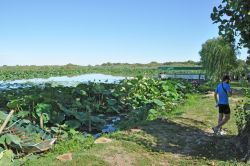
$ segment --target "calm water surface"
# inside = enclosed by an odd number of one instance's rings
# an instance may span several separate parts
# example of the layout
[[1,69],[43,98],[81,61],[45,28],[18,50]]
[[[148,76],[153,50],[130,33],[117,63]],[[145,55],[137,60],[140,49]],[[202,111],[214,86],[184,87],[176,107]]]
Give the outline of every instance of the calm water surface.
[[26,79],[10,81],[0,81],[0,89],[13,89],[24,88],[39,85],[43,85],[46,83],[52,83],[50,84],[57,86],[55,85],[71,86],[75,86],[81,83],[93,82],[110,83],[117,83],[122,80],[126,77],[108,75],[100,74],[85,74],[83,75],[76,76],[70,77],[66,76],[58,77],[42,78]]

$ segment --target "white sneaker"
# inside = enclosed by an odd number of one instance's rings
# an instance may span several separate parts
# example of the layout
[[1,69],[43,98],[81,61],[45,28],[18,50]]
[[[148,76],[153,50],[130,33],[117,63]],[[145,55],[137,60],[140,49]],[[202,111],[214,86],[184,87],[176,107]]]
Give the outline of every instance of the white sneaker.
[[219,129],[215,127],[212,127],[212,129],[215,135],[216,133],[216,136],[219,132]]
[[226,135],[228,133],[226,131],[222,130],[220,132],[221,135]]

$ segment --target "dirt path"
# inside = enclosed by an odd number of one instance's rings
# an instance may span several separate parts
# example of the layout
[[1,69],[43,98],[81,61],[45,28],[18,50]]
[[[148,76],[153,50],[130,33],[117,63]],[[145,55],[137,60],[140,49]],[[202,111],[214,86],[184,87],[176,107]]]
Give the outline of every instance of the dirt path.
[[[128,130],[113,134],[112,137],[120,141],[128,140],[126,147],[125,145],[116,141],[108,146],[111,150],[106,149],[98,152],[98,156],[112,165],[141,165],[137,164],[143,161],[147,165],[207,165],[235,165],[234,159],[235,157],[232,143],[231,142],[232,138],[238,133],[235,124],[235,120],[233,115],[235,104],[240,98],[236,96],[231,99],[232,117],[229,123],[225,126],[224,130],[226,130],[228,134],[224,136],[214,136],[212,133],[211,127],[217,123],[217,111],[212,95],[195,95],[190,97],[186,104],[177,108],[176,112],[184,112],[183,114],[167,119],[158,120],[145,123],[135,127],[140,129],[138,130]],[[148,148],[153,152],[149,152],[141,147],[137,147],[137,150],[131,152],[131,147],[136,146],[136,145],[129,147],[129,143],[134,142]],[[112,155],[109,151],[116,151],[116,153]]]
[[[94,145],[94,147],[89,150],[79,153],[73,153],[73,161],[66,163],[61,163],[58,161],[53,161],[52,165],[100,165],[125,166],[140,165],[142,166],[151,165],[209,165],[213,166],[218,165],[244,165],[244,163],[239,163],[234,160],[235,156],[234,147],[231,140],[236,136],[237,130],[235,125],[234,108],[236,103],[240,98],[236,96],[231,99],[232,117],[228,124],[226,124],[224,129],[227,131],[227,135],[223,136],[215,136],[212,134],[211,127],[217,124],[217,110],[214,103],[213,97],[210,95],[191,95],[185,105],[181,105],[175,110],[176,115],[166,119],[161,119],[144,123],[133,127],[138,129],[134,130],[129,129],[125,131],[116,132],[109,137],[113,140],[111,143]],[[42,159],[40,163],[44,162]]]
[[217,109],[215,106],[214,100],[212,95],[194,95],[196,96],[191,96],[186,104],[178,107],[177,112],[184,112],[183,114],[167,119],[153,121],[136,127],[140,129],[139,132],[130,132],[132,131],[121,132],[118,139],[124,140],[128,140],[142,144],[157,152],[161,152],[161,157],[166,155],[169,157],[162,157],[166,160],[160,162],[163,163],[172,165],[173,163],[178,165],[183,162],[190,163],[190,162],[194,165],[199,165],[203,163],[208,165],[213,164],[227,165],[235,159],[235,154],[232,142],[233,137],[237,136],[237,129],[235,125],[234,110],[236,103],[240,99],[237,95],[231,99],[232,119],[223,127],[227,134],[223,136],[214,136],[211,129],[217,122]]

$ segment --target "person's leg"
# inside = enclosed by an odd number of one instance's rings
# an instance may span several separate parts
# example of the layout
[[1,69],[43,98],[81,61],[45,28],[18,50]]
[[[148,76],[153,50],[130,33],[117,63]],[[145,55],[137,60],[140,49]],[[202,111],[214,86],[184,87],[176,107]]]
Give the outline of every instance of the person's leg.
[[218,133],[221,129],[222,128],[218,128],[219,124],[222,122],[224,114],[222,113],[220,109],[219,108],[218,122],[217,126],[212,128],[212,131],[213,129],[214,133]]
[[231,113],[229,105],[224,105],[222,109],[223,115],[224,113],[224,118],[222,120],[218,125],[217,128],[221,128],[223,125],[227,123],[230,118],[230,111]]
[[223,113],[219,113],[218,120],[218,124],[223,120],[223,116],[224,114]]
[[225,124],[227,123],[230,118],[230,114],[224,114],[224,118],[222,120],[218,125],[216,128],[219,129]]
[[[218,122],[218,126],[220,124],[223,119],[224,114],[223,113],[219,113]],[[220,130],[221,130],[221,128],[217,128]]]
[[227,123],[227,122],[230,118],[230,109],[229,105],[219,105],[219,113],[218,124],[217,126],[212,128],[214,132],[214,133],[218,134],[216,133],[220,132],[222,126],[226,123]]

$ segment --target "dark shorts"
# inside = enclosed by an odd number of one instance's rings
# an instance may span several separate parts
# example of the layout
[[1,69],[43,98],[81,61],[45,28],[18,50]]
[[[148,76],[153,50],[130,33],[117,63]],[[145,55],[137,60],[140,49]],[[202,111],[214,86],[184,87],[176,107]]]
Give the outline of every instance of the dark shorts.
[[230,108],[228,104],[227,105],[223,104],[219,104],[219,113],[228,114],[230,114]]

